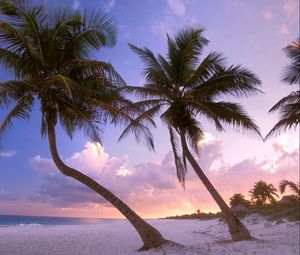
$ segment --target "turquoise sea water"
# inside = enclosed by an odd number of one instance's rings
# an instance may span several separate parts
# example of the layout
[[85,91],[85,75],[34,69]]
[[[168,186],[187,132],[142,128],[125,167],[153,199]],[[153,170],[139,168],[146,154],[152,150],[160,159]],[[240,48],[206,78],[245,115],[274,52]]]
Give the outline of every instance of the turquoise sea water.
[[16,225],[20,226],[33,225],[75,225],[96,224],[108,223],[110,222],[119,221],[119,219],[112,219],[90,218],[82,218],[60,217],[54,217],[36,216],[32,216],[12,215],[0,215],[0,226]]

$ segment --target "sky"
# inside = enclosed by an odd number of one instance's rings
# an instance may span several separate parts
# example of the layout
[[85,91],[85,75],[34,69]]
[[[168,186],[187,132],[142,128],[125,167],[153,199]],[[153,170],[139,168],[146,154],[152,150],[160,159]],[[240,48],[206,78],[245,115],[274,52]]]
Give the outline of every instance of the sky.
[[[92,9],[102,8],[116,19],[118,26],[118,41],[115,47],[101,50],[93,58],[110,62],[129,85],[142,85],[144,81],[142,76],[143,62],[128,48],[128,42],[140,47],[147,47],[157,54],[166,55],[166,33],[172,36],[186,25],[205,28],[204,35],[210,42],[203,52],[203,58],[211,51],[222,52],[226,57],[228,65],[240,64],[257,74],[262,82],[261,89],[263,94],[240,99],[233,98],[229,100],[243,104],[260,128],[264,137],[278,120],[278,114],[269,114],[268,110],[282,97],[289,94],[295,88],[281,82],[284,69],[289,63],[282,49],[299,36],[299,0],[166,0],[68,0],[63,1],[51,1],[51,7],[81,9],[85,8]],[[178,183],[166,127],[156,118],[158,126],[153,132],[155,140],[155,153],[137,144],[132,136],[118,143],[118,137],[121,133],[122,127],[107,126],[103,139],[102,146],[91,143],[82,133],[77,133],[71,141],[60,128],[57,132],[57,144],[60,155],[66,163],[87,174],[112,191],[143,217],[152,218],[193,212],[198,209],[205,212],[218,210],[217,206],[191,168],[188,172],[185,191]],[[119,218],[123,216],[102,198],[79,183],[61,174],[52,162],[47,141],[40,137],[40,112],[36,105],[29,120],[16,120],[12,128],[1,138],[0,153],[0,214]],[[217,132],[212,124],[205,120],[201,120],[206,132],[206,138],[199,144],[200,154],[196,157],[206,174],[226,201],[235,193],[241,193],[249,199],[249,191],[256,181],[263,180],[277,187],[282,179],[299,181],[299,128],[290,130],[263,142],[258,136],[237,132],[233,128],[227,127],[226,132]],[[0,80],[4,81],[12,77],[0,68]],[[0,109],[0,123],[6,115],[8,109]]]

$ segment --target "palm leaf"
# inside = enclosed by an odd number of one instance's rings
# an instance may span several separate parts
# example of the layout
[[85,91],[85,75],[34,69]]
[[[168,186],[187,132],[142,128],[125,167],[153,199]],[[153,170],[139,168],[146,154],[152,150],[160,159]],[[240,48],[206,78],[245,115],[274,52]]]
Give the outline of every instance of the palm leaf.
[[132,131],[135,135],[136,141],[139,142],[142,138],[149,149],[154,149],[153,137],[148,127],[144,124],[143,125],[144,122],[152,124],[154,127],[156,126],[152,119],[156,116],[159,111],[161,106],[157,105],[145,111],[137,117],[135,119],[131,119],[130,124],[124,129],[119,138],[118,141],[120,141],[124,138]]
[[185,155],[183,154],[181,160],[179,149],[178,140],[175,134],[175,132],[171,126],[169,126],[168,129],[169,129],[170,139],[171,144],[174,157],[177,174],[177,177],[180,183],[182,184],[183,188],[185,188],[185,177],[187,172],[186,161]]
[[215,97],[232,95],[235,96],[245,96],[257,94],[263,92],[256,87],[261,83],[259,79],[255,74],[248,70],[238,65],[236,66],[231,66],[227,68],[222,68],[220,67],[212,73],[210,78],[204,81],[198,86],[195,89],[195,94],[197,99],[197,90],[199,90],[199,96],[204,97]]
[[210,52],[199,65],[192,73],[190,77],[186,82],[186,86],[193,86],[196,84],[202,83],[209,79],[209,78],[215,74],[218,67],[223,65],[225,60],[225,58],[222,53],[214,52]]
[[2,136],[8,129],[12,127],[13,123],[13,119],[17,118],[21,118],[24,119],[29,118],[29,114],[33,105],[34,99],[33,97],[24,96],[22,99],[21,98],[9,113],[8,113],[2,122],[0,126],[0,136]]
[[285,48],[284,47],[284,51],[288,57],[292,62],[286,69],[284,74],[283,81],[288,83],[292,85],[293,84],[299,84],[300,78],[300,42],[299,37],[298,39]]
[[286,180],[282,180],[280,183],[279,187],[280,191],[281,194],[285,192],[286,187],[289,186],[291,189],[292,190],[299,196],[300,196],[300,184],[297,184],[291,181]]
[[300,104],[300,91],[297,91],[290,93],[288,96],[284,97],[277,102],[269,111],[269,112],[273,112],[279,109],[285,105],[296,102],[299,104]]
[[253,131],[261,137],[260,131],[259,128],[254,122],[247,114],[245,110],[241,105],[234,103],[219,101],[221,102],[205,102],[205,104],[217,117],[220,122],[223,122],[239,129]]

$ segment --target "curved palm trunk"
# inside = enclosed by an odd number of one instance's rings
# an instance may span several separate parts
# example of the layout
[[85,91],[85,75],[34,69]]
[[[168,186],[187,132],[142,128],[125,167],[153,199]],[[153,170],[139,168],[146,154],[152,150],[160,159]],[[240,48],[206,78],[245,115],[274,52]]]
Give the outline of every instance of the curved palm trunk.
[[189,150],[186,142],[185,135],[181,132],[181,140],[183,152],[196,173],[200,179],[220,208],[228,225],[229,231],[233,241],[248,240],[252,238],[249,232],[242,222],[233,214],[223,199],[206,176],[201,168]]
[[51,152],[54,162],[59,170],[65,175],[73,178],[80,182],[99,194],[109,202],[121,212],[129,221],[138,232],[144,244],[139,250],[145,250],[153,248],[158,247],[167,242],[162,236],[159,231],[147,223],[122,201],[111,192],[89,177],[80,172],[79,171],[67,166],[60,158],[57,151],[56,142],[55,126],[50,124],[49,123],[48,130],[48,138]]

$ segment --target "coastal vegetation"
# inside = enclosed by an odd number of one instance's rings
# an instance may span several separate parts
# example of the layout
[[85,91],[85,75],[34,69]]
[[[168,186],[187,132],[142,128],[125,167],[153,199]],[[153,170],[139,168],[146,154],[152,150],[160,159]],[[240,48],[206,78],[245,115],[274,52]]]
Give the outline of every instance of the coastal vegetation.
[[277,193],[276,194],[277,190],[273,185],[274,184],[267,184],[267,183],[263,181],[259,181],[255,183],[253,187],[249,192],[249,193],[251,196],[251,201],[255,203],[257,205],[262,205],[266,203],[266,201],[269,201],[271,203],[275,203],[276,200],[275,200],[274,196],[279,197]]
[[[253,190],[259,189],[258,195],[259,199],[255,199],[247,200],[241,193],[237,193],[233,195],[230,199],[230,203],[231,209],[236,215],[238,217],[243,219],[244,218],[251,215],[259,215],[263,216],[266,220],[278,222],[279,223],[285,220],[292,221],[300,221],[300,204],[299,185],[291,181],[283,180],[279,186],[279,190],[283,192],[280,193],[283,194],[286,186],[289,185],[293,194],[285,196],[283,196],[280,200],[276,200],[275,196],[278,198],[275,187],[271,184],[268,184],[262,181],[256,182],[253,187],[249,192],[252,197]],[[166,219],[193,219],[206,220],[218,218],[222,219],[224,218],[222,212],[218,212],[214,213],[211,212],[207,213],[202,212],[198,209],[195,213],[181,215],[171,216],[167,216]],[[259,203],[256,201],[259,200]]]

